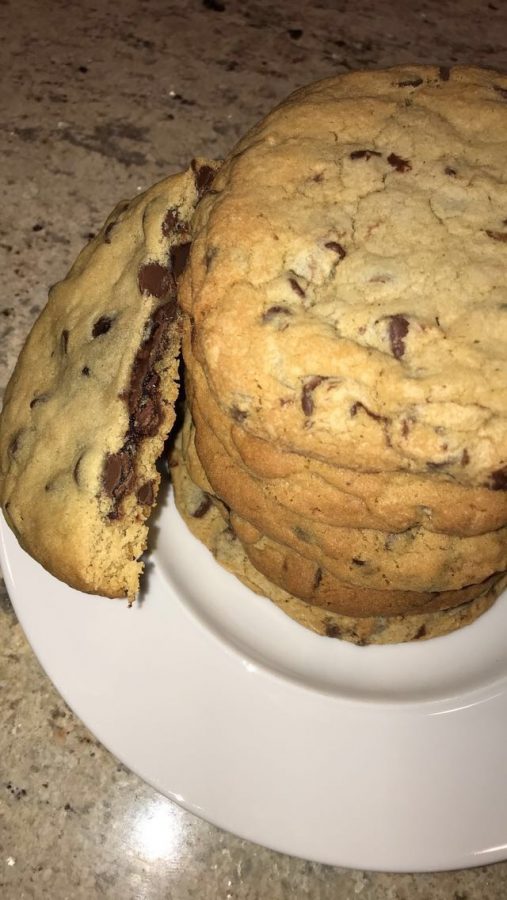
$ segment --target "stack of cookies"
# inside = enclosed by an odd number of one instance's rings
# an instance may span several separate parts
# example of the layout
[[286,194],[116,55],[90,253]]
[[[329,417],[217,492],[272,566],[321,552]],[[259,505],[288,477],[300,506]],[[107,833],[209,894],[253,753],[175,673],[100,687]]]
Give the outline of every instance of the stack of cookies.
[[488,70],[415,66],[335,77],[295,93],[246,136],[217,174],[192,223],[193,245],[179,293],[185,317],[183,353],[186,367],[187,419],[176,446],[173,471],[177,504],[193,530],[210,545],[219,559],[249,584],[317,632],[362,643],[421,639],[451,631],[484,613],[501,590],[507,563],[507,260],[507,77]]
[[83,590],[133,599],[138,589],[151,512],[160,480],[155,463],[175,422],[181,330],[186,376],[186,417],[171,459],[176,502],[193,531],[246,583],[317,633],[361,643],[381,643],[433,637],[471,622],[491,605],[504,586],[507,560],[507,76],[489,70],[416,66],[338,76],[297,91],[245,137],[223,165],[195,159],[187,171],[164,180],[136,199],[120,204],[51,296],[28,338],[6,392],[0,432],[0,502],[7,520],[26,549],[56,576]]

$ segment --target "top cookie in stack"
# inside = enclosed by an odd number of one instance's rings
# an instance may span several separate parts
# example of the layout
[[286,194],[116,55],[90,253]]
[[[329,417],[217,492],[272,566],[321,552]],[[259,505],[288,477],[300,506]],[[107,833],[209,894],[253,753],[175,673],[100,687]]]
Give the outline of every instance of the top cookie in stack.
[[[329,574],[339,581],[334,606],[340,611],[339,583],[363,591],[385,591],[385,613],[391,614],[393,592],[420,592],[422,608],[428,593],[457,591],[455,606],[463,590],[507,569],[507,182],[504,175],[507,143],[507,77],[489,69],[413,67],[334,77],[294,93],[241,142],[215,178],[211,194],[202,201],[193,224],[194,242],[181,296],[187,319],[184,349],[194,430],[193,445],[213,492],[258,534],[315,566],[316,583]],[[367,595],[348,608],[350,614],[368,615]],[[396,610],[411,613],[419,606],[414,598]]]

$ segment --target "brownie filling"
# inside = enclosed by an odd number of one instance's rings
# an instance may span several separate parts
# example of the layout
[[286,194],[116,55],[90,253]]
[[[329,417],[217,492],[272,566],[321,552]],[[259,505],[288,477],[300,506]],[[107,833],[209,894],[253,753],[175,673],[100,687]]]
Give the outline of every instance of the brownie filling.
[[104,465],[102,479],[104,492],[111,498],[112,505],[108,518],[117,519],[120,515],[120,504],[125,495],[136,489],[135,458],[141,441],[156,434],[162,420],[162,409],[160,389],[160,378],[156,371],[156,366],[168,348],[170,327],[177,315],[177,305],[175,293],[167,302],[157,308],[151,316],[147,326],[145,337],[135,356],[128,388],[121,398],[126,401],[129,413],[129,427],[123,447],[115,453],[107,456]]

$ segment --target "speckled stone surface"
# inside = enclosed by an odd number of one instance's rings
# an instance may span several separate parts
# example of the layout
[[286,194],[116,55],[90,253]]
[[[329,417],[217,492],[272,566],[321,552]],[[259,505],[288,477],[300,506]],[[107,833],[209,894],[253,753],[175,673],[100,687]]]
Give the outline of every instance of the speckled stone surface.
[[[62,276],[89,234],[95,231],[113,204],[185,164],[192,155],[221,155],[267,110],[296,86],[334,72],[406,62],[469,63],[507,68],[507,5],[501,1],[435,0],[413,4],[398,0],[281,0],[277,3],[231,0],[127,0],[117,3],[22,0],[0,0],[0,193],[0,266],[3,278],[0,305],[0,383],[3,388],[30,325],[44,303],[48,285]],[[507,864],[452,873],[391,875],[330,868],[276,854],[222,832],[162,798],[119,764],[70,712],[39,667],[3,591],[0,598],[0,896],[2,900],[100,898],[197,900],[256,898],[304,898],[380,900],[505,900]]]

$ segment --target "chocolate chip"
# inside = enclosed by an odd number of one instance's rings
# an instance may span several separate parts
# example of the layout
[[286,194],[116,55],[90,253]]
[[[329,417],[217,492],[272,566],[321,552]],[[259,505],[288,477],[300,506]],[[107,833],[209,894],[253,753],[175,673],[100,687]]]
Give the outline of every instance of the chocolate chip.
[[88,377],[90,374],[90,370],[88,366],[84,366],[81,371],[81,374],[86,377]]
[[179,215],[179,210],[176,208],[169,208],[162,223],[162,232],[165,237],[171,236],[174,232],[179,230],[183,227]]
[[371,149],[363,149],[359,150],[353,151],[350,154],[350,160],[364,159],[368,161],[372,156],[381,157],[382,153],[378,151]]
[[355,557],[352,558],[352,563],[357,566],[363,567],[366,563],[365,561],[359,558]]
[[287,30],[288,35],[294,40],[299,40],[303,35],[303,30],[298,28],[291,28]]
[[292,315],[292,310],[286,307],[282,306],[272,306],[265,311],[262,315],[262,322],[264,323],[269,322],[281,315],[283,316],[287,315],[288,316]]
[[423,82],[423,78],[417,78],[413,79],[409,79],[397,82],[398,87],[416,87],[420,86]]
[[296,279],[292,278],[289,278],[289,283],[291,287],[297,295],[301,297],[305,297],[306,295],[305,291],[303,289],[299,284]]
[[203,6],[207,9],[212,11],[223,12],[226,8],[224,3],[219,0],[203,0]]
[[328,241],[330,242],[326,242],[324,246],[328,249],[338,254],[340,260],[343,260],[347,254],[346,250],[344,249],[342,245],[337,242],[333,241]]
[[171,259],[172,271],[175,278],[179,278],[184,271],[188,258],[191,246],[191,242],[186,242],[173,247],[171,251]]
[[159,385],[159,378],[153,369],[156,363],[164,353],[168,340],[169,325],[174,321],[177,312],[176,303],[174,300],[157,308],[152,314],[147,325],[146,336],[137,353],[133,364],[127,400],[131,416],[135,414],[143,399],[143,394],[156,393]]
[[129,428],[123,448],[117,453],[108,456],[104,465],[103,480],[104,489],[113,499],[114,505],[108,517],[114,519],[119,517],[118,505],[123,496],[135,488],[134,457],[139,443],[144,437],[153,436],[158,430],[162,414],[160,395],[160,378],[154,368],[167,348],[170,335],[169,327],[177,315],[177,308],[175,298],[170,301],[158,307],[152,314],[145,329],[145,337],[137,352],[132,368],[128,391],[121,397],[126,401],[129,413]]
[[444,170],[445,174],[452,177],[456,176],[457,173],[455,169],[449,166],[446,166]]
[[361,401],[357,401],[352,405],[350,409],[350,413],[351,417],[355,417],[360,409],[361,409],[371,418],[377,421],[381,421],[386,423],[389,421],[386,417],[381,415],[374,412],[364,405]]
[[197,507],[191,514],[194,518],[202,518],[209,510],[212,504],[211,499],[209,495],[205,494],[201,502]]
[[149,294],[161,300],[169,294],[174,293],[174,279],[172,273],[164,266],[157,262],[151,262],[141,266],[138,273],[138,283],[139,289],[142,294]]
[[440,66],[438,72],[438,76],[440,80],[445,82],[450,80],[450,76],[451,71],[450,67],[442,66]]
[[230,408],[230,414],[232,418],[236,421],[240,423],[244,421],[247,417],[247,412],[242,410],[235,406]]
[[101,316],[94,324],[92,330],[92,337],[95,338],[102,335],[107,333],[110,329],[114,320],[114,319],[108,316]]
[[414,636],[414,640],[417,640],[422,638],[426,636],[427,632],[427,630],[425,624],[422,624]]
[[318,566],[315,572],[313,583],[313,587],[315,591],[316,590],[318,589],[321,583],[323,575],[322,569]]
[[127,448],[123,448],[115,454],[108,454],[105,460],[103,469],[102,480],[105,493],[117,502],[132,488],[135,478],[132,455]]
[[210,188],[215,175],[214,169],[208,165],[204,165],[199,168],[196,160],[194,159],[191,164],[192,169],[194,172],[196,188],[200,199],[206,191]]
[[387,158],[388,163],[398,172],[403,173],[411,170],[412,166],[409,160],[404,159],[400,157],[395,153],[391,153]]
[[404,338],[407,334],[409,330],[409,322],[403,315],[394,315],[389,318],[389,338],[393,355],[397,359],[401,358],[404,354],[405,350]]
[[301,396],[301,404],[305,416],[311,416],[314,410],[314,406],[312,394],[313,390],[321,384],[325,380],[325,376],[316,375],[310,377],[303,386]]
[[494,90],[499,94],[502,98],[507,100],[507,88],[503,87],[499,85],[493,85]]
[[68,346],[69,331],[65,329],[62,332],[60,338],[60,346],[62,354],[66,355]]
[[468,465],[470,461],[470,456],[467,449],[465,448],[462,453],[461,460],[461,465],[464,467]]
[[330,620],[326,620],[324,625],[325,631],[326,636],[334,638],[341,638],[342,632],[338,625]]
[[507,466],[503,466],[501,469],[496,470],[491,473],[491,478],[489,486],[492,490],[507,490]]
[[503,232],[490,230],[486,230],[485,232],[489,238],[499,242],[507,243],[507,232]]
[[139,503],[145,505],[149,506],[153,505],[154,499],[153,481],[148,481],[139,488],[137,492],[137,498]]
[[[132,424],[132,428],[136,436],[143,437],[153,436],[157,433],[161,418],[161,412],[160,407],[157,401],[154,397],[149,396],[142,400],[141,404],[134,414]],[[158,376],[154,375],[153,381],[158,380]]]
[[29,404],[30,408],[33,408],[38,405],[47,402],[48,398],[48,394],[41,394],[33,397]]

